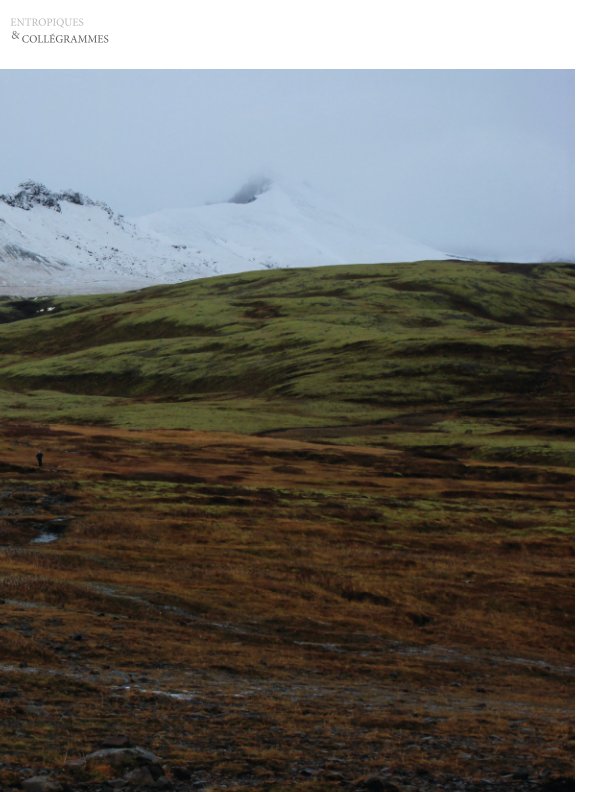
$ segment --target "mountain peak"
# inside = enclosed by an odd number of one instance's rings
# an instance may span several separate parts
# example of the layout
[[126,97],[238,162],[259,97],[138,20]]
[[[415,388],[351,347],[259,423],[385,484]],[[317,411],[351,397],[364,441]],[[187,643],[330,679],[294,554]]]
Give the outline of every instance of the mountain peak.
[[42,183],[31,180],[27,180],[20,183],[16,191],[10,194],[0,194],[0,200],[10,206],[28,211],[38,205],[51,209],[57,212],[61,212],[61,201],[81,206],[96,206],[103,209],[112,218],[114,214],[108,205],[102,202],[96,201],[81,193],[71,189],[56,192],[52,191]]
[[167,209],[126,221],[107,206],[73,190],[55,192],[35,181],[22,182],[13,194],[0,196],[0,291],[28,294],[112,291],[148,285],[265,268],[315,266],[330,264],[367,263],[448,258],[445,254],[414,241],[398,233],[343,214],[332,199],[320,195],[304,182],[279,182],[262,176],[248,180],[229,201],[182,209]]
[[258,196],[270,190],[273,184],[272,180],[264,176],[250,178],[229,200],[228,203],[243,204],[251,203],[256,200]]

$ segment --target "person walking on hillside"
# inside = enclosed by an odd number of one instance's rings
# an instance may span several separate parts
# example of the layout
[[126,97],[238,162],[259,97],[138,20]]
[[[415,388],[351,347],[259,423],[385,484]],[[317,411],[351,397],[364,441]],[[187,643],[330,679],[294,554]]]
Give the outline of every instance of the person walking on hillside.
[[44,452],[40,451],[36,454],[36,457],[38,464],[39,467],[42,467],[43,463],[43,453]]

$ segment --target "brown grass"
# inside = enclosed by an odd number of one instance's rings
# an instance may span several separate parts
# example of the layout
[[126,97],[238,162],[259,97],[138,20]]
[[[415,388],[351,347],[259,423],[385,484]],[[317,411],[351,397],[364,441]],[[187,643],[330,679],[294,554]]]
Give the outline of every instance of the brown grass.
[[[418,457],[388,448],[330,445],[283,437],[250,437],[230,434],[8,424],[2,430],[0,563],[0,688],[16,692],[0,702],[0,782],[13,783],[25,765],[64,768],[68,760],[90,751],[107,733],[126,733],[170,762],[195,767],[212,783],[278,783],[280,788],[326,789],[325,773],[340,772],[347,781],[385,768],[399,777],[424,771],[434,778],[497,779],[523,766],[534,776],[571,772],[573,565],[571,526],[572,486],[570,471],[452,457]],[[46,545],[28,544],[42,524],[59,516],[73,518],[58,542]],[[34,452],[44,443],[46,465],[40,471],[32,465]],[[162,693],[189,693],[191,699],[172,698]]]

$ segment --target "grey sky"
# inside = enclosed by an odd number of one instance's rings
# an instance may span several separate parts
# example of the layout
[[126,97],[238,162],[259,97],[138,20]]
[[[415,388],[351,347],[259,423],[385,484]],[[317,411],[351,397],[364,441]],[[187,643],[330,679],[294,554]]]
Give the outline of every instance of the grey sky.
[[10,191],[25,178],[40,180],[55,189],[70,187],[107,202],[128,216],[168,207],[195,205],[228,197],[249,177],[260,174],[307,181],[357,216],[368,216],[438,248],[459,254],[515,260],[574,258],[574,76],[572,71],[383,71],[52,71],[4,71],[0,71],[0,98],[2,103],[0,192]]

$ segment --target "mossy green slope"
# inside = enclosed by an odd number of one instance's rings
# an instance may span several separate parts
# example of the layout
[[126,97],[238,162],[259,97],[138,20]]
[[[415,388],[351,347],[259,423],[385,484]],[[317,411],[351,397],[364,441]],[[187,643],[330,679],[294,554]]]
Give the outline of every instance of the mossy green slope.
[[482,421],[544,420],[565,432],[572,413],[573,266],[564,264],[517,265],[468,262],[421,262],[412,264],[345,266],[292,270],[278,270],[201,280],[117,295],[46,300],[44,312],[18,321],[18,306],[0,305],[0,311],[8,321],[0,325],[0,385],[5,412],[11,417],[47,420],[105,421],[121,425],[210,428],[244,431],[380,422],[423,411],[456,421],[453,431],[470,432]]

